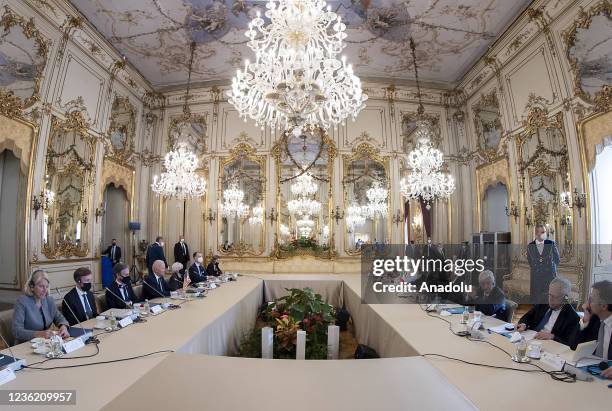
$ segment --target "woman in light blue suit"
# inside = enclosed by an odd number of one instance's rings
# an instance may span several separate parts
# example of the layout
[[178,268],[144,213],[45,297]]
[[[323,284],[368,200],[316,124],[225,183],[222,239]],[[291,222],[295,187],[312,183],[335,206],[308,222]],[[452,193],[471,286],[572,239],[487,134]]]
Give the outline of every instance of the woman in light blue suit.
[[49,295],[49,279],[47,273],[43,270],[37,270],[32,273],[24,288],[24,295],[18,298],[14,309],[13,322],[13,332],[16,343],[24,342],[36,337],[49,338],[53,335],[50,326],[54,323],[59,329],[59,335],[63,338],[70,336],[67,329],[68,322],[57,308],[54,299]]

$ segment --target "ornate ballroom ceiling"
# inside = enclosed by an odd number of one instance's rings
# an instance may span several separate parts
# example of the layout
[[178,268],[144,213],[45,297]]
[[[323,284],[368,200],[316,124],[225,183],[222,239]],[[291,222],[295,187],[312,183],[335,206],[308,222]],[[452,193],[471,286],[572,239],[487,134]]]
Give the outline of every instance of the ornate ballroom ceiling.
[[[427,81],[441,83],[456,83],[531,0],[331,0],[327,2],[341,15],[348,28],[348,38],[345,53],[358,75],[365,79],[413,80],[408,38],[412,35],[416,42],[421,77]],[[197,42],[193,74],[194,82],[227,82],[246,58],[254,58],[246,43],[244,33],[251,18],[257,10],[265,11],[265,0],[71,0],[72,4],[158,89],[186,84],[190,41]]]

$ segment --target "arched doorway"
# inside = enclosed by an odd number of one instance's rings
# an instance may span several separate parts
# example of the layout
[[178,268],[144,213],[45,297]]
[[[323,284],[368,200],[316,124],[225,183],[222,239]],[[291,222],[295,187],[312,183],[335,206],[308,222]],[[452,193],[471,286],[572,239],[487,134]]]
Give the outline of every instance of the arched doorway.
[[505,211],[508,206],[508,190],[505,184],[498,182],[497,184],[489,186],[485,191],[482,200],[482,206],[481,223],[482,231],[497,232],[509,232],[509,219]]
[[117,239],[118,244],[122,250],[122,261],[129,265],[132,263],[132,255],[129,240],[129,232],[128,228],[129,214],[129,203],[126,190],[122,187],[116,187],[114,183],[106,185],[103,196],[103,201],[105,212],[102,224],[102,250],[104,251],[108,245],[110,245],[113,238]]

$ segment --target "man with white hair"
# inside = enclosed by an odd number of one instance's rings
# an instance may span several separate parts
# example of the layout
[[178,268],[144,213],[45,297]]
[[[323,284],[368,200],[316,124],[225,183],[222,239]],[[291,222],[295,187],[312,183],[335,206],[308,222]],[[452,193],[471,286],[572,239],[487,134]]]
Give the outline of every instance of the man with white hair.
[[503,321],[507,321],[507,313],[504,293],[496,284],[495,276],[491,270],[485,270],[480,273],[478,278],[479,284],[479,288],[474,302],[476,310],[481,312],[486,315],[495,317]]
[[170,292],[164,276],[166,268],[166,263],[162,260],[155,260],[152,265],[152,272],[145,278],[143,286],[143,291],[145,298],[150,299],[158,298],[164,296],[169,296]]
[[547,340],[552,339],[569,346],[579,328],[579,317],[573,307],[569,304],[571,291],[571,283],[567,278],[561,277],[555,277],[551,282],[549,286],[548,297],[548,304],[536,304],[519,320],[516,329],[522,331],[529,329],[536,331],[535,339]]

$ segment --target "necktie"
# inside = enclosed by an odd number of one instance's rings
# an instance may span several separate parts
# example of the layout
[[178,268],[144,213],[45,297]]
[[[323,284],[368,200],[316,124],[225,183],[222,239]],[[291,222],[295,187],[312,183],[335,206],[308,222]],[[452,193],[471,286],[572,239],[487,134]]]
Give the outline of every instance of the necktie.
[[112,249],[111,256],[111,260],[114,261],[115,259],[115,246],[113,246]]
[[542,330],[549,320],[551,316],[552,312],[551,308],[550,310],[549,308],[546,313],[540,322],[536,327],[534,330],[539,332],[540,331]]
[[162,277],[158,278],[158,282],[160,289],[161,293],[162,292],[163,294],[164,290],[162,283],[162,278],[160,278]]
[[126,292],[125,286],[120,286],[121,294],[125,302],[126,300],[127,302],[127,290]]
[[[608,358],[604,358],[605,350],[604,344],[605,342],[605,330],[606,324],[602,321],[600,324],[600,326],[598,334],[597,344],[595,352],[595,356],[603,358],[604,360]],[[607,352],[607,357],[609,357],[611,352]]]
[[180,243],[182,244],[183,254],[183,255],[187,255],[186,254],[185,244],[184,243]]
[[86,318],[88,319],[92,317],[92,311],[87,298],[87,294],[83,294],[82,296],[84,303]]

